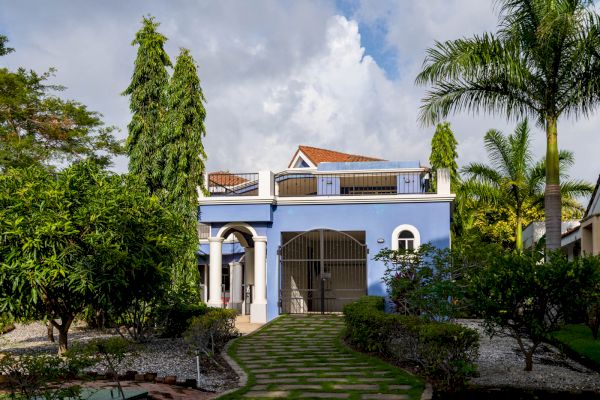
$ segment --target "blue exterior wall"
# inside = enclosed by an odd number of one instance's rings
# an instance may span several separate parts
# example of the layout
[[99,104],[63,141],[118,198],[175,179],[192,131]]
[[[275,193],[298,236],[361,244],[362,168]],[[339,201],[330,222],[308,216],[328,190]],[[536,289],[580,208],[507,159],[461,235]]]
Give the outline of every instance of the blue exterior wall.
[[[443,248],[450,246],[450,202],[445,202],[427,203],[356,204],[306,205],[280,205],[274,207],[273,223],[267,230],[267,286],[268,320],[274,319],[278,314],[279,272],[277,250],[281,243],[281,232],[304,231],[322,228],[344,231],[366,231],[366,243],[369,250],[367,268],[367,276],[368,294],[373,295],[385,295],[386,291],[382,279],[385,269],[384,263],[372,259],[383,248],[391,248],[391,235],[396,227],[403,224],[412,225],[418,229],[421,237],[421,245],[428,242],[437,247]],[[380,239],[384,239],[383,243],[376,242]]]
[[[407,224],[416,227],[420,234],[421,244],[430,243],[437,247],[444,248],[450,246],[450,202],[416,202],[408,203],[365,204],[334,204],[278,205],[274,206],[264,205],[252,206],[269,207],[269,218],[258,222],[243,219],[243,215],[256,215],[247,213],[247,205],[213,205],[200,207],[201,215],[207,216],[206,208],[210,206],[211,219],[218,215],[222,222],[211,223],[211,235],[216,236],[220,228],[228,222],[246,222],[256,230],[258,235],[267,236],[267,286],[268,320],[274,319],[278,314],[279,266],[277,251],[281,243],[281,232],[304,231],[322,228],[343,231],[365,231],[368,250],[367,277],[368,293],[372,295],[385,295],[385,287],[382,281],[385,265],[372,259],[382,248],[391,248],[391,234],[398,225]],[[205,219],[201,217],[201,222],[212,222]],[[260,215],[264,218],[266,213],[262,210]],[[378,239],[383,239],[383,243],[378,243]]]
[[221,222],[221,223],[245,221],[246,222],[272,221],[272,206],[268,204],[243,204],[241,205],[204,205],[199,208],[199,221],[205,223]]

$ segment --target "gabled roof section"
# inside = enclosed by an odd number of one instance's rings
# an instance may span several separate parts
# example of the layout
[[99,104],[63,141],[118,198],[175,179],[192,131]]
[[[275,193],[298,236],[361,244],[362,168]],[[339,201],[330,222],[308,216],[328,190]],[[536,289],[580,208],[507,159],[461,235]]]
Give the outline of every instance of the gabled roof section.
[[290,163],[289,168],[293,168],[295,163],[297,162],[298,156],[301,156],[315,166],[317,166],[321,163],[326,162],[357,162],[380,161],[385,161],[385,160],[377,158],[365,156],[346,153],[314,147],[300,145]]
[[599,204],[600,202],[600,175],[596,184],[596,185],[589,202],[584,217],[585,218],[593,214],[594,208],[599,210],[600,206]]

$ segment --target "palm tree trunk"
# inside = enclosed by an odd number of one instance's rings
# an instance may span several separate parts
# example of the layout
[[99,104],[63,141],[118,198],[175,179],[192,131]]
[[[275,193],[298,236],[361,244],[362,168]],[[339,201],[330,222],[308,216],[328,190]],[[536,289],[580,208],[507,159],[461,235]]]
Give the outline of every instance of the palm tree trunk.
[[546,176],[545,199],[545,215],[546,237],[546,250],[552,250],[560,248],[561,242],[561,204],[560,187],[559,160],[557,138],[557,118],[553,116],[548,116],[546,123],[547,144],[546,161]]
[[515,237],[516,245],[516,250],[520,252],[521,252],[523,248],[522,237],[522,219],[521,212],[519,211],[517,212],[516,223]]

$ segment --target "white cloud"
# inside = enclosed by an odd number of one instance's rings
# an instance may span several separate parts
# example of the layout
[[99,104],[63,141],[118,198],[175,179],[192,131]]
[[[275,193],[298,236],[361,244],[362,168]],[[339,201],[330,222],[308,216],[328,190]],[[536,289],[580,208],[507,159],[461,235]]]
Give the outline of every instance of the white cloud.
[[[426,163],[433,129],[420,127],[417,122],[418,107],[425,88],[414,87],[414,78],[421,66],[426,48],[436,40],[449,39],[495,29],[496,19],[491,0],[361,1],[355,15],[348,18],[339,16],[333,2],[207,1],[182,0],[178,3],[150,1],[56,1],[48,8],[27,0],[5,6],[0,17],[0,25],[18,51],[0,60],[11,69],[21,65],[40,70],[53,66],[58,68],[57,81],[70,87],[66,94],[103,113],[107,122],[121,127],[124,138],[129,117],[127,99],[119,95],[129,82],[136,50],[130,43],[143,15],[150,13],[162,23],[160,30],[169,38],[166,48],[174,61],[179,47],[188,47],[198,62],[200,75],[207,100],[207,137],[205,142],[210,170],[225,169],[249,172],[264,168],[283,169],[298,144],[306,144],[392,159],[416,159]],[[559,144],[576,152],[575,175],[594,181],[600,168],[595,149],[600,148],[599,117],[597,113],[593,118],[575,123],[567,122],[560,125]],[[499,118],[461,114],[450,118],[460,144],[461,164],[483,158],[482,135],[492,126],[509,132],[514,124]],[[390,80],[374,59],[362,47],[357,23],[384,24],[387,29],[385,45],[398,54],[398,80]],[[535,145],[539,156],[544,152],[543,133],[537,129]],[[119,160],[117,167],[125,172],[125,161]]]

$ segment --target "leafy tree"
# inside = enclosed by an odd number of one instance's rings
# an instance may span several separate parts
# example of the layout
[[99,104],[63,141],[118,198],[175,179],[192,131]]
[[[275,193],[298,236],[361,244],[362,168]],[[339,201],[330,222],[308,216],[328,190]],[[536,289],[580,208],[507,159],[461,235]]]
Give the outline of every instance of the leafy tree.
[[48,319],[59,332],[59,353],[64,352],[68,346],[67,334],[75,316],[88,306],[100,306],[118,313],[134,301],[150,299],[161,294],[169,280],[169,270],[178,251],[181,228],[177,218],[160,204],[157,198],[149,196],[144,186],[134,180],[106,172],[89,160],[72,166],[56,174],[37,167],[22,169],[9,169],[0,179],[0,313],[7,312],[21,320]]
[[[459,182],[458,168],[456,160],[458,156],[457,149],[456,151],[457,142],[448,122],[437,123],[435,132],[431,142],[431,152],[429,160],[434,176],[436,171],[443,168],[448,169],[450,173],[451,187],[456,189]],[[433,188],[436,189],[436,181],[434,177],[433,184]]]
[[[508,209],[515,215],[515,245],[518,250],[522,250],[522,230],[527,211],[542,203],[544,198],[545,159],[534,164],[532,157],[528,124],[524,121],[518,125],[514,133],[506,137],[500,132],[496,130],[491,130],[486,133],[484,140],[485,145],[491,165],[480,163],[471,163],[462,170],[470,180],[464,183],[463,189],[475,196],[487,204],[495,204]],[[564,207],[579,207],[575,197],[591,193],[593,189],[591,185],[580,180],[567,180],[566,170],[574,161],[573,153],[562,150],[559,154],[561,174],[563,181],[560,187]]]
[[53,70],[40,75],[35,72],[22,69],[13,72],[1,67],[0,72],[0,170],[5,170],[10,167],[24,167],[35,164],[49,166],[85,158],[93,158],[105,165],[109,163],[112,155],[123,153],[121,145],[112,135],[114,128],[104,126],[99,113],[88,110],[86,106],[73,100],[60,99],[55,93],[64,89],[60,86],[47,84],[48,79],[52,76]]
[[0,35],[0,56],[3,56],[8,54],[14,51],[14,49],[6,46],[7,41],[8,43],[8,38],[4,35]]
[[423,70],[417,77],[417,83],[433,85],[423,101],[420,116],[421,121],[431,124],[452,112],[467,110],[474,112],[504,113],[508,118],[533,117],[546,132],[545,218],[548,249],[560,248],[561,230],[560,164],[557,136],[557,123],[562,116],[578,117],[590,115],[600,101],[600,18],[594,11],[593,2],[588,0],[499,0],[500,9],[499,30],[497,34],[487,33],[480,36],[436,43],[427,53]]
[[203,148],[202,140],[206,133],[204,123],[206,112],[203,104],[205,100],[197,73],[196,65],[188,49],[182,49],[177,59],[173,75],[170,81],[168,92],[168,109],[166,121],[162,129],[161,148],[162,154],[160,158],[164,163],[162,170],[162,186],[164,190],[164,202],[173,208],[177,213],[183,217],[187,240],[184,250],[182,265],[177,273],[182,276],[176,278],[174,282],[192,284],[198,280],[190,278],[190,273],[197,275],[196,260],[196,254],[198,241],[197,232],[198,188],[204,188],[204,176],[206,155]]
[[568,313],[572,310],[580,293],[588,286],[586,278],[588,270],[582,269],[577,262],[569,262],[561,253],[551,253],[545,264],[536,253],[524,253],[510,252],[492,257],[473,279],[471,298],[484,320],[484,326],[489,334],[506,333],[515,338],[525,358],[525,371],[531,371],[533,367],[533,355],[540,344],[547,338],[548,334],[558,329]]
[[168,38],[156,31],[159,25],[152,17],[143,17],[142,27],[137,33],[131,45],[139,46],[130,85],[122,94],[130,97],[130,109],[133,115],[128,127],[127,151],[129,155],[129,172],[140,177],[152,193],[160,191],[162,183],[161,174],[165,163],[160,158],[161,153],[159,137],[161,127],[166,116],[167,104],[167,93],[169,78],[167,70],[172,64],[163,47]]

